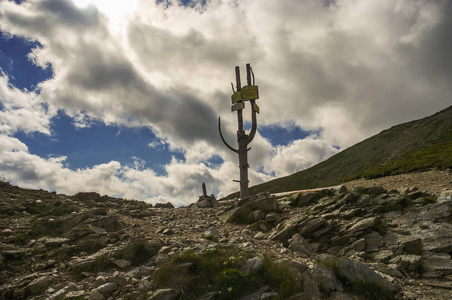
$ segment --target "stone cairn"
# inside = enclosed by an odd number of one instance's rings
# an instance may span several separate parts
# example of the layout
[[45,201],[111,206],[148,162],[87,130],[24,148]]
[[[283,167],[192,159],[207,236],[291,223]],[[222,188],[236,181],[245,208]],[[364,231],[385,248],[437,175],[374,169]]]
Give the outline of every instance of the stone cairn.
[[219,204],[214,195],[215,194],[211,194],[210,196],[207,195],[207,191],[205,183],[202,183],[202,188],[203,194],[200,196],[198,201],[192,205],[192,207],[199,208],[214,208],[219,206]]

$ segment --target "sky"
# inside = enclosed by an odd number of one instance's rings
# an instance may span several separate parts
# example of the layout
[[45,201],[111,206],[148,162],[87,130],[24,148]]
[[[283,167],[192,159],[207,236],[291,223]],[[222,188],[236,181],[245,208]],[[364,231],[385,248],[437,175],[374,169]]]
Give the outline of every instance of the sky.
[[[152,203],[172,203],[177,206],[194,203],[202,193],[201,184],[206,183],[208,193],[220,198],[239,190],[238,156],[223,145],[218,132],[218,117],[221,117],[222,131],[229,144],[236,144],[237,116],[231,109],[231,82],[235,83],[235,66],[241,67],[242,85],[246,82],[245,65],[250,62],[259,89],[257,131],[248,155],[250,186],[306,169],[357,143],[394,125],[428,116],[451,105],[452,85],[452,2],[448,0],[201,0],[14,0],[0,0],[0,176],[22,187],[43,189],[69,194],[86,191]],[[251,113],[249,103],[245,103],[245,128],[250,128]]]

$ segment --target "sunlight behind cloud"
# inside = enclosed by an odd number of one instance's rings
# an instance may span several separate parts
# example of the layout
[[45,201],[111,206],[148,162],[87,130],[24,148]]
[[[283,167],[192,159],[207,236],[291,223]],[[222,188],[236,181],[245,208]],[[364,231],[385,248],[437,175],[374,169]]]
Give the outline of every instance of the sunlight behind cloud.
[[124,0],[120,1],[102,0],[73,0],[74,4],[80,8],[85,8],[91,5],[95,7],[106,16],[108,17],[111,26],[114,31],[120,31],[124,29],[127,21],[131,14],[134,13],[137,7],[137,0]]

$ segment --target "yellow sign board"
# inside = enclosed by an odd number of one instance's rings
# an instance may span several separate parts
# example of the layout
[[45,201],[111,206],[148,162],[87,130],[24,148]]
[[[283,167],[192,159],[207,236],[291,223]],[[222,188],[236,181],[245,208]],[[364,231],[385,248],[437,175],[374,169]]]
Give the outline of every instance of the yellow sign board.
[[233,112],[241,109],[244,109],[245,105],[243,102],[239,102],[235,104],[231,107],[231,111]]
[[253,104],[253,110],[258,113],[260,113],[260,109],[258,105],[254,103]]
[[259,86],[252,85],[250,86],[246,86],[241,89],[241,95],[242,101],[246,101],[258,99],[259,98],[258,87]]
[[236,92],[231,96],[232,104],[236,103],[240,101],[242,101],[242,96],[241,91],[238,91]]

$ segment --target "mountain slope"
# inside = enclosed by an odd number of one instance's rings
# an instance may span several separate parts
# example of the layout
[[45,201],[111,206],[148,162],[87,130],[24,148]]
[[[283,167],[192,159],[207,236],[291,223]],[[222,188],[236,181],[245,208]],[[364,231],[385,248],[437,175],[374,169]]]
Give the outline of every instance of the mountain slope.
[[[378,167],[405,157],[404,162],[410,164],[410,159],[418,159],[417,153],[428,152],[433,159],[426,167],[446,167],[451,167],[449,159],[436,166],[436,158],[448,158],[446,154],[452,152],[452,105],[446,109],[428,117],[394,126],[353,146],[310,168],[285,177],[279,178],[250,188],[250,195],[268,191],[273,193],[301,189],[306,189],[337,184],[341,181],[348,179],[360,177],[369,169]],[[237,197],[239,193],[234,193],[225,198]],[[380,175],[389,175],[383,173]]]

